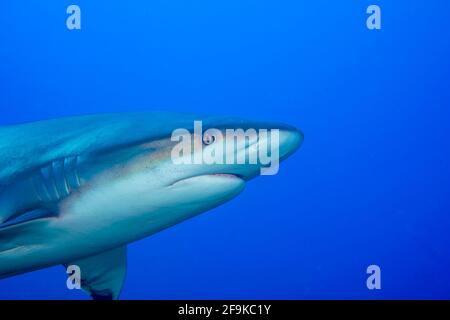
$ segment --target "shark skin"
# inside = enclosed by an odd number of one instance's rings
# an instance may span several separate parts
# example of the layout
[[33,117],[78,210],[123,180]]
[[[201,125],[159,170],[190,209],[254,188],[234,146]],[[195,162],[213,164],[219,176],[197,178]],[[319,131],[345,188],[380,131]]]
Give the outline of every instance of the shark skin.
[[[170,155],[176,142],[171,140],[172,131],[181,128],[193,131],[194,121],[203,121],[203,131],[209,128],[228,129],[279,129],[279,154],[282,161],[297,150],[303,141],[303,134],[296,128],[282,124],[252,121],[228,117],[207,116],[194,114],[149,112],[90,115],[50,120],[0,127],[0,279],[56,265],[79,265],[81,272],[81,286],[95,299],[118,299],[126,275],[126,245],[155,233],[229,201],[240,193],[248,181],[260,174],[261,164],[174,164]],[[253,152],[249,145],[242,149],[233,151],[236,155],[240,152]],[[192,152],[205,152],[207,147]]]

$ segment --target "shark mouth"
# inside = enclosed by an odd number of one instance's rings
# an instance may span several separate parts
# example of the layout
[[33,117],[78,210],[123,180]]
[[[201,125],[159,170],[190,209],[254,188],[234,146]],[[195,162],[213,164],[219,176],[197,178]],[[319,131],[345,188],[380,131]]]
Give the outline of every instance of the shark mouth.
[[197,178],[202,177],[213,177],[224,178],[240,180],[245,180],[244,177],[238,174],[222,173],[214,173],[210,174],[196,175],[187,177],[177,180],[169,185],[169,186],[173,186],[181,182]]
[[222,177],[237,178],[242,178],[238,175],[234,174],[221,173],[217,173],[215,174],[211,174],[208,176],[217,176]]

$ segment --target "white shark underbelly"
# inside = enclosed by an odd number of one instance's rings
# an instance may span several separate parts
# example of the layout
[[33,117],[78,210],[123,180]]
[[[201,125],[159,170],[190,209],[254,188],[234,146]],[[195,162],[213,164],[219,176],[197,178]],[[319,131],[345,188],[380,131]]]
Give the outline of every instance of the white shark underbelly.
[[[46,217],[25,222],[0,229],[0,278],[59,264],[66,264],[72,261],[97,254],[129,243],[141,239],[180,222],[215,206],[235,196],[242,190],[245,184],[242,180],[218,176],[200,176],[168,186],[150,188],[151,181],[145,176],[136,175],[135,177],[117,180],[113,183],[104,185],[84,185],[59,203],[57,216]],[[205,201],[191,203],[189,193],[194,194],[202,192]],[[173,201],[173,205],[167,205],[167,197],[180,199],[180,201]],[[209,207],[205,207],[206,200],[215,204]],[[141,201],[136,201],[136,195],[140,194]]]

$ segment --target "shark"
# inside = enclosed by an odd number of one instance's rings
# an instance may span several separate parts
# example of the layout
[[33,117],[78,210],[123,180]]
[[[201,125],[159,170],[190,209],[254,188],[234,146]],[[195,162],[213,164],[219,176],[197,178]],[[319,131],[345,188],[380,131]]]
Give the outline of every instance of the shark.
[[[57,265],[78,266],[81,274],[81,287],[94,299],[118,299],[125,281],[127,265],[127,245],[156,233],[227,202],[242,192],[247,182],[261,174],[262,163],[243,164],[229,163],[203,164],[173,163],[173,149],[177,142],[173,138],[173,131],[182,128],[193,133],[195,121],[201,121],[204,129],[213,128],[221,132],[230,129],[261,129],[278,130],[279,159],[284,160],[296,151],[304,141],[303,133],[295,127],[279,123],[248,120],[234,117],[162,112],[139,112],[84,115],[0,126],[0,279]],[[256,150],[255,146],[268,142],[259,138],[230,150],[235,155],[250,154]],[[212,139],[203,139],[204,148],[191,148],[191,154],[207,152]]]

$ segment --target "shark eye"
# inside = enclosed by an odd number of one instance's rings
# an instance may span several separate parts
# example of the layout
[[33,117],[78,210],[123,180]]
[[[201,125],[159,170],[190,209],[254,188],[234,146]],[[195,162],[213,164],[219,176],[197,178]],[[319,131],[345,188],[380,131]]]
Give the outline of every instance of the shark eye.
[[205,133],[203,136],[203,141],[205,145],[209,145],[215,142],[215,136],[210,134]]

